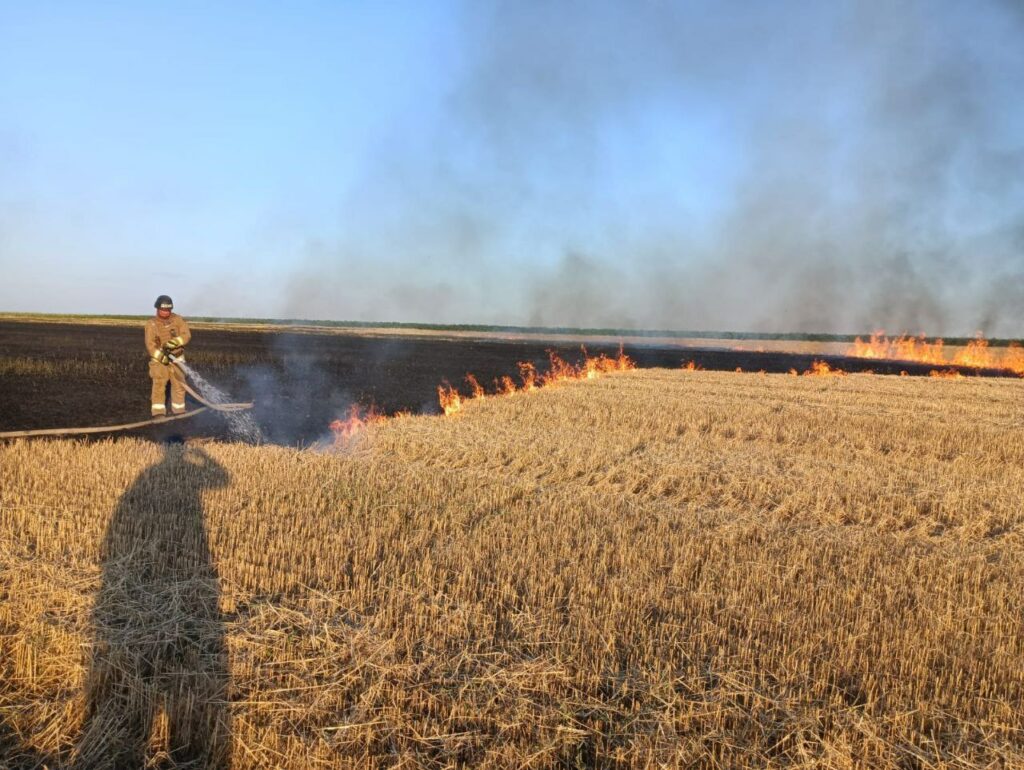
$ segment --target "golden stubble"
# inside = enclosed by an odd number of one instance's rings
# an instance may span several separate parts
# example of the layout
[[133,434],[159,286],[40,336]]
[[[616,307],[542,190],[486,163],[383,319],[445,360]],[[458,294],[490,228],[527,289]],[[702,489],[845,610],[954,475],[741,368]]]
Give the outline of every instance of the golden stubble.
[[[650,370],[470,402],[455,418],[405,417],[371,427],[341,454],[210,443],[175,451],[203,454],[226,473],[228,482],[211,486],[198,471],[151,477],[159,488],[139,490],[139,479],[165,457],[163,448],[142,442],[18,442],[0,447],[0,739],[10,757],[46,757],[54,767],[73,766],[89,719],[87,691],[114,675],[95,662],[96,648],[118,638],[98,632],[99,600],[116,603],[120,561],[103,552],[115,509],[130,519],[118,559],[159,570],[169,555],[146,546],[155,526],[173,526],[158,501],[187,494],[201,501],[205,559],[214,567],[177,580],[152,638],[180,626],[225,639],[232,767],[280,767],[1007,767],[1024,765],[1024,633],[1024,529],[1024,385],[1018,381],[899,378],[857,375],[838,379]],[[167,700],[149,704],[142,675],[138,702],[158,710],[148,745],[151,759],[167,749]],[[217,587],[220,617],[197,619],[189,597]],[[146,624],[137,623],[129,667],[144,664]],[[206,670],[201,659],[182,681],[194,683]]]

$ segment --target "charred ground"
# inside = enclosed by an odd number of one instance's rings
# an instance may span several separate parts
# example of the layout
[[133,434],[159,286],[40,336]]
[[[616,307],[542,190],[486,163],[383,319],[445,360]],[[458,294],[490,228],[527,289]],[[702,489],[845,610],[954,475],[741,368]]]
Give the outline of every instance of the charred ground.
[[[276,331],[230,331],[199,328],[189,348],[188,361],[199,373],[238,400],[255,400],[254,416],[268,441],[285,444],[307,444],[325,436],[327,424],[354,404],[375,406],[385,413],[404,410],[420,413],[438,412],[436,388],[443,380],[461,386],[467,373],[473,373],[486,388],[498,376],[518,376],[517,362],[528,361],[543,370],[551,350],[571,363],[581,358],[580,345],[529,340],[469,340],[462,338],[296,333]],[[0,321],[0,430],[96,426],[145,419],[148,413],[148,382],[141,330],[126,326]],[[690,360],[707,370],[783,372],[808,369],[815,358],[852,372],[871,369],[880,374],[926,375],[933,367],[835,356],[685,347],[627,345],[625,351],[641,367],[676,368]],[[228,438],[226,426],[219,414],[203,414],[189,420],[133,431],[135,435],[163,441],[173,436]],[[605,344],[587,344],[590,354],[614,354],[618,347]]]

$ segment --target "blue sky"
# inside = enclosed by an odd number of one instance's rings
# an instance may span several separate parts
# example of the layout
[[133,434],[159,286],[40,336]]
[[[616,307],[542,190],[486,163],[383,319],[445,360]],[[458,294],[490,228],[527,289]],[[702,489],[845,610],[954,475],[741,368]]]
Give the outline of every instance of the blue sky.
[[[78,4],[52,6],[23,4],[4,13],[1,107],[5,202],[13,207],[3,229],[16,248],[11,256],[27,264],[16,272],[35,296],[19,292],[3,296],[3,303],[57,310],[145,308],[147,296],[168,283],[184,300],[209,275],[271,272],[289,258],[287,235],[334,230],[341,215],[341,202],[359,175],[367,149],[407,113],[433,108],[445,63],[444,24],[414,4],[383,13],[367,5],[343,12],[330,3],[280,12],[241,5],[211,13],[207,4]],[[437,78],[423,62],[437,66]]]
[[183,313],[195,315],[789,330],[974,332],[1024,335],[1024,294],[1013,289],[1024,273],[1024,99],[1024,16],[1013,2],[921,2],[890,3],[569,2],[299,3],[0,3],[0,310],[147,313],[157,293],[171,293]]

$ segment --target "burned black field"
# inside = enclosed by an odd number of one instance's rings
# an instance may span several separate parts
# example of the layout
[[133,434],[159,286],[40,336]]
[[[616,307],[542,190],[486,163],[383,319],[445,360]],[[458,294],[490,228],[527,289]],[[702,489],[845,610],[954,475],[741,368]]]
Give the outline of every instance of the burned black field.
[[[436,336],[292,333],[277,331],[230,331],[197,328],[186,359],[197,372],[238,401],[255,401],[253,414],[267,442],[294,445],[310,444],[326,436],[329,421],[346,414],[353,403],[388,413],[403,410],[419,413],[438,413],[437,386],[444,381],[463,388],[465,375],[470,372],[489,390],[496,377],[518,377],[518,361],[530,362],[544,372],[550,350],[571,363],[582,359],[579,345],[531,340],[494,341]],[[127,326],[0,321],[0,431],[114,425],[148,418],[149,384],[141,330]],[[707,370],[784,372],[807,369],[816,359],[852,372],[871,369],[880,374],[926,375],[931,366],[889,363],[836,356],[627,344],[624,352],[642,368],[676,368],[691,360]],[[159,440],[181,437],[231,438],[221,415],[204,413],[185,420],[133,430],[132,435]],[[617,345],[587,344],[590,354],[616,354]]]

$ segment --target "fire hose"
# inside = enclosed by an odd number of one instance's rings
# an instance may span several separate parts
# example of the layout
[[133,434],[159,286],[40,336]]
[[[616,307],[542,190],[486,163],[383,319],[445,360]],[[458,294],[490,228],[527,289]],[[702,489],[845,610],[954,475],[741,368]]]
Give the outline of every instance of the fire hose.
[[[183,383],[185,391],[203,406],[183,414],[155,418],[123,424],[97,427],[40,429],[0,432],[0,439],[40,436],[76,435],[115,432],[156,425],[197,415],[208,410],[223,412],[235,412],[250,409],[254,406],[254,402],[215,404],[202,397],[191,387],[185,378]],[[186,377],[186,371],[172,356],[169,361]]]

